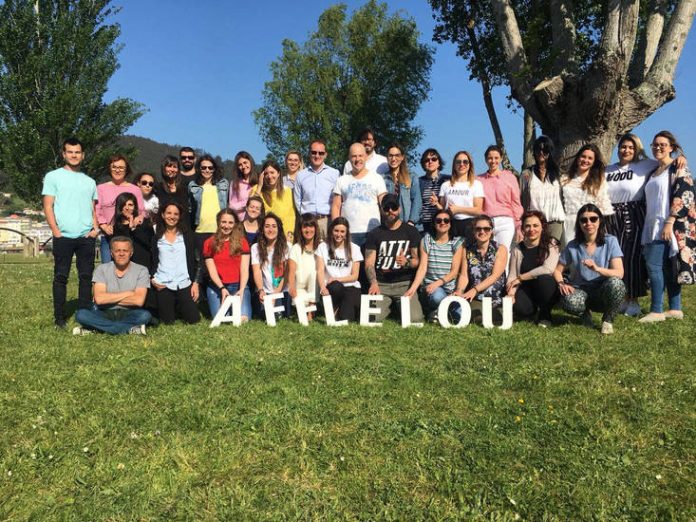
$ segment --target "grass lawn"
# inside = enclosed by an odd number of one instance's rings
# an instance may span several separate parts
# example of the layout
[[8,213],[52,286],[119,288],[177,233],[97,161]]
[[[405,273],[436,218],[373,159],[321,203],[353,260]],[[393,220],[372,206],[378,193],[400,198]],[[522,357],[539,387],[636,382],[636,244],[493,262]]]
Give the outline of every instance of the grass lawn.
[[[282,320],[275,329],[257,321],[239,328],[228,325],[209,330],[207,321],[194,327],[179,325],[150,329],[148,336],[74,336],[52,328],[51,288],[52,264],[0,262],[0,520],[220,520],[696,520],[696,290],[685,288],[685,321],[643,325],[624,317],[617,320],[614,335],[606,338],[559,313],[554,318],[562,325],[546,330],[518,323],[510,330],[446,330],[432,325],[403,331],[395,322],[379,328],[309,326]],[[77,296],[73,272],[68,296]]]

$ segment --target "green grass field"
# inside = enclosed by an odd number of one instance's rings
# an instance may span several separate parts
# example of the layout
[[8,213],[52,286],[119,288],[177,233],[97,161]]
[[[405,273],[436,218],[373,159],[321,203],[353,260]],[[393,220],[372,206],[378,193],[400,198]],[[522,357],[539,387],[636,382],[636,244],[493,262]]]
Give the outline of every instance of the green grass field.
[[[606,338],[559,313],[554,317],[561,326],[546,330],[518,323],[509,331],[489,331],[476,326],[450,331],[432,325],[403,331],[395,322],[379,328],[309,326],[282,320],[275,329],[256,321],[239,328],[177,325],[150,329],[148,336],[74,336],[51,327],[51,263],[35,263],[0,263],[0,341],[0,520],[692,520],[696,519],[696,360],[693,340],[696,335],[696,290],[685,289],[685,321],[646,325],[622,317],[615,322],[616,334]],[[77,295],[73,273],[68,296]]]

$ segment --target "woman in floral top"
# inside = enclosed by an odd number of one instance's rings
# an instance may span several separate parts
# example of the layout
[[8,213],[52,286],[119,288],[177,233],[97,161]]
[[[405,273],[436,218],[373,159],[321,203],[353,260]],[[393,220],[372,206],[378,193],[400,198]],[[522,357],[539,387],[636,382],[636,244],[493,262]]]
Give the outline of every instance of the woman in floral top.
[[508,256],[507,248],[503,245],[499,245],[492,239],[493,229],[493,220],[485,214],[474,218],[474,235],[475,241],[467,250],[454,293],[461,296],[471,303],[473,310],[480,309],[482,297],[492,297],[494,307],[500,306],[505,292],[506,281],[505,272]]

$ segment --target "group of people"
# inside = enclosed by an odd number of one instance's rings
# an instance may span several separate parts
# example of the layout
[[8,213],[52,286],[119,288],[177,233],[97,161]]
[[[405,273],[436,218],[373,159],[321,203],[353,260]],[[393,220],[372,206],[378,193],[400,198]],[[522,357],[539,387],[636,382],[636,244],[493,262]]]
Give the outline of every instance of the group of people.
[[[502,150],[492,145],[485,151],[486,172],[476,176],[473,157],[466,150],[455,153],[450,175],[442,173],[446,163],[435,148],[426,149],[419,160],[425,175],[411,175],[405,149],[396,143],[386,149],[387,157],[377,154],[374,131],[365,129],[348,151],[348,161],[340,171],[327,165],[328,153],[322,139],[310,142],[306,168],[300,151],[288,151],[283,166],[268,159],[257,169],[253,157],[243,150],[235,156],[232,178],[228,181],[216,159],[187,147],[161,161],[161,179],[146,171],[134,177],[127,159],[119,154],[109,159],[110,180],[98,185],[80,169],[85,153],[78,139],[67,139],[63,147],[64,166],[45,175],[43,191],[44,212],[52,230],[55,265],[53,293],[55,325],[66,328],[66,285],[73,255],[77,258],[79,289],[76,335],[97,331],[144,334],[149,323],[199,322],[199,300],[206,300],[211,317],[216,315],[228,296],[240,296],[242,321],[264,316],[264,302],[271,294],[288,317],[292,301],[319,306],[327,295],[332,306],[323,310],[338,320],[356,321],[363,293],[381,296],[378,316],[381,321],[407,301],[411,320],[437,320],[441,301],[450,294],[466,300],[477,313],[485,296],[498,308],[506,296],[512,299],[514,316],[549,326],[554,305],[592,324],[591,311],[602,312],[601,333],[612,333],[616,314],[640,315],[637,299],[651,290],[651,309],[640,321],[649,322],[683,318],[679,285],[693,283],[696,254],[696,215],[693,184],[682,149],[671,132],[659,131],[651,144],[654,160],[647,159],[640,140],[630,133],[619,141],[619,163],[606,167],[598,148],[590,143],[581,147],[564,173],[555,162],[553,142],[545,135],[534,141],[534,165],[518,176],[501,168]],[[462,312],[456,302],[446,313],[457,321]],[[98,236],[101,265],[94,271],[96,241]],[[662,308],[665,289],[668,295],[668,312]]]

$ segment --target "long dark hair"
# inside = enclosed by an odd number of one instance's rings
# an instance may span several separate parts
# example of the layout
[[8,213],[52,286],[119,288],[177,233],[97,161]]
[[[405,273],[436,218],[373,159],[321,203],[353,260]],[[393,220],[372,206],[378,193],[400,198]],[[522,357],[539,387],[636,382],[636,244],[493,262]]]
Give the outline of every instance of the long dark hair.
[[121,223],[124,219],[123,208],[128,201],[132,201],[134,205],[133,215],[138,217],[139,211],[137,199],[131,192],[125,192],[118,195],[115,202],[115,211],[114,216],[112,220],[112,224],[116,224]]
[[339,216],[331,222],[328,228],[326,242],[330,259],[336,259],[335,254],[336,246],[333,237],[333,229],[340,224],[346,227],[346,235],[343,246],[345,255],[345,260],[352,263],[352,252],[351,243],[350,226],[349,222],[345,217]]
[[[549,256],[551,244],[555,244],[555,240],[548,232],[548,222],[543,212],[536,210],[531,210],[524,212],[521,218],[521,224],[524,231],[524,224],[525,220],[535,216],[541,222],[541,232],[539,244],[538,255],[536,260],[538,265],[541,266]],[[524,247],[524,242],[519,243],[520,248]]]
[[552,185],[559,177],[560,170],[554,157],[555,150],[555,146],[552,140],[548,136],[542,135],[536,139],[533,145],[533,154],[535,158],[535,164],[533,167],[534,174],[540,179],[538,166],[536,163],[536,158],[540,153],[544,153],[547,157],[546,162],[546,178]]
[[232,191],[235,195],[239,193],[239,185],[242,178],[238,168],[238,161],[243,158],[248,160],[251,165],[251,170],[247,182],[251,186],[258,184],[258,175],[256,172],[256,166],[253,158],[249,152],[241,151],[235,155],[233,172],[232,177]]
[[209,154],[205,154],[199,158],[196,162],[195,167],[196,174],[195,175],[195,181],[198,185],[202,186],[205,181],[201,173],[200,167],[202,162],[205,161],[211,162],[213,166],[213,174],[210,182],[214,185],[223,178],[223,173],[222,169],[216,160]]
[[278,177],[276,181],[275,186],[271,186],[267,183],[267,179],[265,175],[263,177],[263,183],[260,188],[260,192],[267,205],[272,204],[272,194],[274,190],[278,198],[283,197],[284,189],[284,181],[280,165],[274,159],[268,159],[261,165],[261,172],[263,173],[267,167],[271,167],[278,172]]
[[161,179],[160,188],[163,193],[169,193],[167,179],[170,179],[166,175],[166,166],[177,166],[177,173],[174,177],[175,182],[174,182],[176,194],[183,190],[185,193],[185,187],[183,187],[183,180],[180,173],[178,160],[175,156],[167,155],[161,161],[160,169]]
[[159,208],[158,215],[158,224],[155,238],[158,240],[163,236],[166,230],[166,225],[164,219],[164,214],[167,209],[172,206],[176,207],[180,212],[179,220],[176,226],[177,232],[183,235],[188,231],[187,220],[188,212],[185,219],[184,214],[184,209],[178,202],[171,201]]
[[397,143],[393,143],[387,148],[387,152],[392,148],[396,148],[402,156],[402,161],[399,166],[397,174],[397,183],[402,184],[406,187],[411,187],[411,182],[410,175],[408,167],[408,160],[404,148],[401,144]]
[[264,226],[266,220],[271,219],[277,223],[278,234],[273,247],[272,265],[273,263],[273,269],[284,266],[288,251],[288,246],[283,227],[282,222],[278,216],[272,212],[265,215],[261,223],[257,242],[262,269],[266,263],[268,255],[269,242],[264,234]]
[[595,159],[585,179],[582,184],[582,189],[593,196],[597,195],[601,186],[605,179],[605,169],[606,165],[603,159],[601,152],[597,146],[591,143],[582,146],[575,156],[569,170],[569,181],[577,176],[579,169],[578,163],[582,153],[589,150],[593,152]]
[[578,211],[576,216],[575,231],[575,239],[578,244],[583,243],[585,239],[585,236],[580,223],[580,216],[586,212],[591,212],[597,214],[599,218],[599,223],[596,240],[595,241],[597,245],[601,246],[605,244],[606,229],[606,225],[604,217],[599,208],[595,204],[589,203],[582,206]]
[[294,243],[300,245],[303,251],[308,247],[302,234],[302,228],[309,226],[313,227],[315,231],[311,247],[312,251],[316,251],[318,246],[321,241],[321,235],[317,219],[313,213],[303,213],[296,223],[294,238]]

